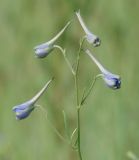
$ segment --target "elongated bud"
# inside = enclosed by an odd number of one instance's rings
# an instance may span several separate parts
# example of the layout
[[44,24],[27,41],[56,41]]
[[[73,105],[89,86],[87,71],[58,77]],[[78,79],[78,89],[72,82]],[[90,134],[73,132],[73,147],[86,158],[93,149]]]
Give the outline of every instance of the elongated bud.
[[69,21],[59,33],[49,41],[41,44],[35,47],[34,46],[35,53],[38,58],[44,58],[45,57],[54,49],[54,45],[56,41],[64,32],[70,24],[72,22]]
[[53,79],[49,80],[41,90],[31,99],[25,102],[14,107],[13,108],[12,110],[14,111],[16,115],[16,119],[19,120],[24,119],[29,116],[31,112],[35,109],[35,104],[45,91],[48,87],[52,80]]
[[77,14],[76,15],[84,31],[86,35],[85,36],[87,40],[91,45],[92,43],[94,47],[96,47],[100,45],[101,43],[101,42],[98,36],[97,36],[91,32],[89,30],[85,24],[80,14],[80,11],[79,11],[75,13]]
[[104,68],[100,63],[91,53],[88,49],[85,51],[89,57],[93,60],[100,70],[102,74],[102,78],[103,78],[107,86],[113,89],[119,89],[121,86],[121,79],[119,75],[113,74]]

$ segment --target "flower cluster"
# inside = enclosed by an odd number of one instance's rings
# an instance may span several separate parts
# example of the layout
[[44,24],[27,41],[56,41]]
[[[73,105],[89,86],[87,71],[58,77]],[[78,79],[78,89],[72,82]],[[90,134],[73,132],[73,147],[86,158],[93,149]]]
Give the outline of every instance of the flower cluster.
[[[16,119],[20,120],[25,118],[29,116],[32,111],[34,110],[37,105],[35,105],[38,100],[42,95],[48,87],[52,80],[51,78],[46,84],[33,98],[21,104],[14,107],[13,106],[13,111],[14,111],[16,115]],[[121,80],[120,76],[112,73],[105,69],[102,65],[93,55],[88,49],[83,50],[97,66],[99,69],[101,73],[100,75],[108,87],[112,88],[113,89],[119,89],[121,85]],[[59,46],[58,46],[55,44],[58,39],[65,31],[71,23],[70,20],[60,31],[57,35],[50,40],[35,47],[34,48],[36,57],[39,58],[45,58],[50,52],[54,50],[54,48],[58,48],[64,53],[64,57],[65,55],[64,50]],[[89,43],[95,47],[96,47],[100,46],[101,42],[100,38],[94,34],[89,30],[80,14],[80,11],[78,11],[77,13],[76,11],[77,20],[78,18],[79,22],[85,33],[85,35],[83,38]],[[73,73],[75,73],[68,60],[68,59],[65,58],[65,59],[70,67],[71,67]]]
[[[102,66],[98,61],[91,53],[88,49],[86,50],[85,51],[89,57],[93,60],[100,70],[102,74],[101,75],[108,87],[112,88],[113,89],[119,89],[121,85],[121,79],[119,75],[116,75],[111,73]],[[98,38],[99,37],[95,35],[91,32],[89,30],[85,24],[82,17],[81,18],[80,11],[79,11],[77,12],[76,13],[77,17],[86,35],[85,36],[86,40],[91,44],[93,44],[94,47],[96,47],[100,46],[101,42],[102,41]]]

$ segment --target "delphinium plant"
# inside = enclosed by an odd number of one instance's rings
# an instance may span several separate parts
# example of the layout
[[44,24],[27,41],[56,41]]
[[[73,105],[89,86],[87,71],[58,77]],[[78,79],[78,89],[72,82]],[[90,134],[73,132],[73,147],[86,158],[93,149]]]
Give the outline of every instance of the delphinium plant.
[[[59,137],[67,142],[74,149],[78,152],[79,159],[82,160],[81,141],[80,119],[80,115],[81,109],[91,92],[94,86],[96,81],[99,77],[103,79],[105,84],[111,89],[115,90],[120,88],[121,84],[121,80],[120,76],[112,73],[105,68],[103,66],[94,56],[90,50],[84,47],[84,42],[86,41],[93,47],[99,47],[101,43],[101,42],[100,38],[90,31],[83,20],[83,19],[80,14],[80,11],[76,12],[75,13],[77,18],[85,34],[80,40],[79,47],[76,58],[76,63],[75,67],[71,67],[73,66],[66,56],[66,50],[64,49],[60,46],[55,43],[66,30],[71,23],[70,21],[55,35],[52,39],[42,44],[38,45],[34,48],[35,54],[37,58],[44,58],[48,56],[54,49],[59,49],[63,56],[73,76],[75,86],[76,104],[77,124],[76,128],[73,131],[70,135],[71,136],[65,136],[69,139],[65,139],[53,125],[51,124],[55,132]],[[80,59],[81,53],[86,54],[99,69],[101,73],[97,74],[91,83],[90,87],[86,90],[83,93],[81,97],[79,97],[79,69]],[[15,112],[17,120],[21,120],[28,117],[33,110],[37,107],[41,107],[45,112],[45,110],[42,106],[35,104],[49,86],[53,79],[52,77],[52,79],[48,81],[42,89],[32,98],[26,102],[23,103],[14,107],[13,108],[14,113]],[[66,119],[66,115],[64,111],[63,112],[65,125],[65,129],[67,129]],[[77,137],[77,139],[74,138]]]

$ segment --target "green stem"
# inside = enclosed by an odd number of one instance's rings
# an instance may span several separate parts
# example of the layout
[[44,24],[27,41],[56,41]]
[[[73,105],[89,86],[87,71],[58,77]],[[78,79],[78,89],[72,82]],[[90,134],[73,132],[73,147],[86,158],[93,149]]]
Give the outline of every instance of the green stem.
[[85,39],[83,38],[80,43],[80,46],[78,52],[76,66],[74,78],[75,82],[76,99],[77,113],[77,134],[78,138],[77,136],[78,147],[78,151],[79,159],[82,160],[81,147],[81,140],[80,125],[80,108],[81,108],[79,100],[79,93],[78,78],[78,74],[79,68],[80,56],[83,43]]
[[85,38],[83,37],[80,42],[80,46],[78,51],[77,58],[76,67],[74,77],[75,81],[75,85],[76,97],[77,109],[79,106],[79,93],[78,80],[78,73],[79,67],[80,57],[81,51]]
[[77,71],[79,70],[76,70],[75,79],[75,83],[76,97],[77,112],[77,135],[78,149],[78,153],[80,160],[82,160],[81,150],[81,146],[80,139],[81,138],[80,131],[80,107],[79,103],[80,105],[79,100],[79,91],[78,86],[77,75]]
[[75,84],[76,96],[76,103],[78,109],[79,106],[79,95],[78,82],[76,74],[75,77]]
[[97,79],[98,78],[102,76],[101,74],[97,74],[99,75],[95,76],[89,88],[85,94],[85,91],[84,91],[81,102],[81,107],[83,105],[87,98],[90,94],[94,86]]
[[75,74],[71,64],[66,55],[66,50],[61,47],[57,45],[54,45],[54,47],[60,50],[63,55],[64,58],[67,64],[73,75]]
[[78,153],[80,160],[82,160],[81,150],[80,139],[80,106],[77,110],[77,120],[78,134]]

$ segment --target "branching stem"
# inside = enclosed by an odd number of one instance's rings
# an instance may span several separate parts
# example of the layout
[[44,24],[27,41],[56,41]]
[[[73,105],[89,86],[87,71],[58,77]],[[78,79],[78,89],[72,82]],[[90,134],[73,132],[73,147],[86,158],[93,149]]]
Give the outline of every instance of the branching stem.
[[75,73],[73,69],[71,64],[66,55],[66,50],[61,47],[58,45],[54,45],[54,47],[60,50],[63,55],[64,58],[69,68],[73,75],[75,75]]
[[101,74],[97,74],[99,75],[95,76],[89,88],[86,92],[86,94],[84,90],[84,92],[81,100],[81,107],[83,105],[87,98],[90,94],[94,86],[97,79],[98,78],[102,76]]
[[75,82],[75,86],[76,98],[77,117],[77,137],[78,135],[77,140],[78,151],[79,159],[82,160],[81,147],[81,143],[80,138],[81,140],[80,125],[80,111],[81,105],[80,107],[79,93],[78,78],[79,77],[78,74],[79,68],[80,56],[82,48],[85,38],[83,38],[80,43],[80,46],[78,52],[76,66],[74,78]]
[[44,112],[45,116],[45,117],[47,120],[47,121],[49,124],[51,128],[61,140],[69,144],[69,143],[61,134],[52,123],[48,118],[46,110],[40,105],[35,105],[38,107]]

